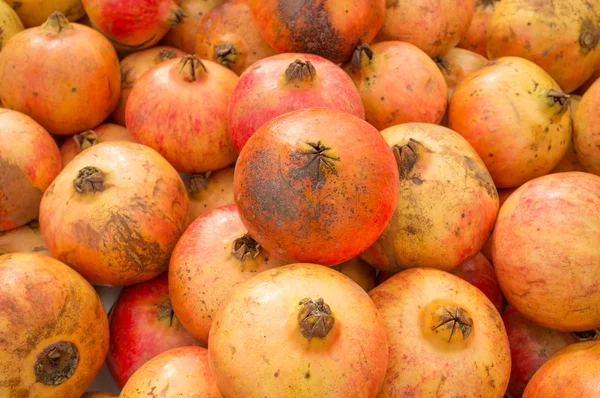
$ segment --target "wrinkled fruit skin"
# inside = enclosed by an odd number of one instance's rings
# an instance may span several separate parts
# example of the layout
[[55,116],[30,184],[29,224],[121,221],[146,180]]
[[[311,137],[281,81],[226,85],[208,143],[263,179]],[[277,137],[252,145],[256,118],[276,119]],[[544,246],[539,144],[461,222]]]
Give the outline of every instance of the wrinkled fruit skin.
[[6,3],[14,9],[25,27],[29,28],[38,26],[44,23],[51,13],[57,11],[61,12],[67,17],[69,21],[76,21],[85,15],[85,11],[80,0],[46,0],[42,1],[36,0],[6,0]]
[[[396,207],[398,195],[398,171],[392,152],[379,132],[363,120],[343,112],[322,108],[313,108],[288,113],[272,120],[251,137],[239,156],[234,177],[234,196],[242,221],[254,239],[276,256],[289,261],[303,261],[326,265],[335,265],[357,256],[375,241],[391,218]],[[335,247],[329,242],[336,242]]]
[[233,188],[234,174],[235,168],[232,166],[214,172],[202,173],[198,175],[189,175],[184,178],[184,182],[188,191],[189,203],[189,215],[188,220],[190,224],[198,217],[210,211],[219,207],[235,203],[234,199]]
[[6,2],[2,2],[0,5],[0,51],[12,36],[24,30],[24,27],[17,13]]
[[[3,326],[0,332],[0,397],[72,398],[81,396],[94,379],[102,367],[109,344],[108,320],[100,299],[92,286],[73,270],[60,262],[49,257],[37,254],[16,253],[0,256],[0,322]],[[54,346],[56,352],[62,353],[61,347],[70,347],[70,354],[65,356],[68,362],[59,361],[57,372],[48,366],[47,358],[36,373],[38,358],[46,358]]]
[[35,253],[50,256],[43,238],[38,222],[34,220],[27,224],[21,227],[0,233],[0,255],[11,253]]
[[460,48],[452,48],[440,56],[435,58],[435,60],[443,75],[448,88],[448,97],[451,98],[457,86],[472,72],[484,66],[488,61],[485,57],[471,51]]
[[502,314],[503,306],[503,296],[492,265],[483,254],[479,253],[474,257],[465,262],[458,267],[451,271],[451,273],[468,282],[482,291],[493,304],[500,314]]
[[475,0],[475,9],[468,29],[458,44],[458,47],[474,52],[487,58],[487,33],[490,20],[496,7],[500,2],[502,0]]
[[600,126],[598,126],[600,118],[597,114],[598,105],[600,104],[600,82],[596,81],[582,97],[574,118],[573,147],[576,153],[577,158],[586,170],[600,176]]
[[494,232],[492,247],[493,262],[501,288],[508,302],[529,319],[548,328],[564,331],[584,331],[600,327],[600,289],[595,278],[600,272],[600,183],[600,177],[588,173],[570,172],[547,175],[531,181],[519,188],[506,200],[499,213]]

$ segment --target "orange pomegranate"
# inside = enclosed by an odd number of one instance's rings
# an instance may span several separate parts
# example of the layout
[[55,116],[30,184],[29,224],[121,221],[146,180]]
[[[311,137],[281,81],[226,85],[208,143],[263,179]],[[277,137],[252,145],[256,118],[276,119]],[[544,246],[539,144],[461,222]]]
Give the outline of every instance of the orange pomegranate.
[[94,284],[102,285],[123,286],[144,282],[166,271],[171,252],[184,229],[188,208],[188,201],[183,182],[174,168],[154,150],[138,143],[124,142],[105,142],[91,147],[72,160],[62,171],[44,195],[40,208],[40,226],[49,250],[54,257],[68,264]]
[[229,397],[295,397],[375,397],[381,388],[388,361],[388,346],[382,321],[376,308],[365,291],[349,278],[332,269],[314,264],[292,264],[264,271],[236,287],[214,318],[209,338],[209,361],[217,384],[223,395]]
[[0,397],[72,398],[81,396],[100,370],[107,352],[109,339],[108,320],[100,299],[91,285],[71,268],[50,257],[38,254],[17,253],[0,256],[0,322],[3,326],[0,332],[0,387]]
[[464,80],[467,75],[488,63],[488,60],[484,57],[474,52],[460,48],[453,48],[434,59],[438,65],[443,75],[447,85],[449,98],[451,98],[457,86]]
[[36,253],[50,256],[48,251],[40,229],[39,223],[35,220],[18,228],[3,232],[0,232],[0,255],[10,253]]
[[468,29],[458,44],[458,47],[463,48],[487,57],[487,33],[489,24],[494,11],[501,0],[476,0],[474,13]]
[[568,149],[565,154],[561,160],[557,165],[550,173],[554,173],[574,171],[587,171],[584,167],[579,160],[573,144],[573,142],[576,138],[575,123],[575,115],[582,97],[577,95],[571,94],[569,99],[571,103],[571,117],[573,128],[573,133],[574,139],[569,141]]
[[8,4],[1,0],[0,5],[0,51],[12,36],[24,30],[24,27],[17,13]]
[[232,166],[213,172],[212,171],[185,176],[184,181],[188,190],[189,202],[189,221],[190,223],[200,216],[216,208],[235,203],[233,193],[234,167]]
[[573,146],[575,152],[578,160],[586,170],[600,176],[600,126],[598,126],[600,118],[597,114],[597,108],[600,103],[600,82],[596,81],[582,97],[574,117]]
[[103,142],[114,141],[125,141],[134,142],[134,141],[127,129],[119,125],[110,123],[105,123],[93,129],[73,136],[72,139],[66,141],[61,145],[60,150],[63,168],[76,156],[84,150],[92,146]]
[[76,21],[85,15],[81,0],[46,0],[42,1],[36,0],[5,0],[7,4],[15,10],[23,24],[27,28],[35,27],[43,24],[53,12],[62,12],[69,21]]
[[352,259],[332,267],[334,269],[349,277],[367,292],[374,288],[376,285],[376,270],[367,263],[358,257]]

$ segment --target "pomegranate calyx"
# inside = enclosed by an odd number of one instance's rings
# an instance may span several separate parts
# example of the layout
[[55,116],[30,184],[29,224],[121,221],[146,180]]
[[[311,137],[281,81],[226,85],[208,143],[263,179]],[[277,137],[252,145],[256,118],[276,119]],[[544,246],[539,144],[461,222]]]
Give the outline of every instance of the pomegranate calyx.
[[285,72],[286,77],[288,82],[312,82],[316,77],[316,70],[310,61],[304,61],[297,59],[289,65]]
[[84,132],[73,136],[73,140],[75,141],[80,152],[96,144],[97,142],[97,135],[94,130],[89,130]]
[[564,113],[569,109],[571,100],[570,99],[570,95],[564,93],[560,91],[554,89],[550,89],[547,93],[548,98],[552,101],[552,105],[559,104],[561,107],[560,114]]
[[324,302],[323,298],[320,298],[315,301],[310,298],[305,298],[298,303],[302,306],[298,315],[298,319],[300,330],[303,336],[310,341],[313,338],[325,338],[332,329],[335,323],[335,319],[333,316],[329,305]]
[[175,7],[171,12],[171,14],[167,20],[170,26],[173,27],[179,24],[183,23],[184,19],[188,16],[183,9],[179,7]]
[[572,335],[579,341],[583,341],[600,340],[600,329],[595,329],[593,330],[584,331],[578,332],[572,332]]
[[229,43],[221,43],[216,45],[214,49],[214,60],[218,63],[228,68],[228,69],[232,69],[233,65],[236,63],[237,57],[239,53],[235,46]]
[[438,332],[438,330],[446,335],[449,331],[448,343],[450,343],[456,332],[460,331],[462,335],[462,339],[466,340],[472,332],[473,322],[467,311],[459,307],[441,307],[436,313],[436,322],[432,328],[432,331]]
[[100,192],[104,191],[104,173],[96,167],[89,166],[85,167],[79,171],[77,176],[73,182],[75,190],[79,193],[82,194],[90,192]]
[[451,69],[450,65],[444,57],[440,56],[433,58],[434,61],[438,67],[444,74],[448,75],[451,73]]
[[374,57],[374,53],[371,47],[366,43],[362,43],[357,46],[354,51],[352,55],[350,63],[352,67],[358,70],[361,70],[363,65],[363,61],[366,61],[366,63],[370,63]]
[[207,69],[198,56],[194,54],[195,55],[187,55],[182,58],[176,67],[179,67],[179,73],[183,78],[184,81],[189,82],[195,82],[201,77],[207,74]]
[[254,259],[260,254],[261,248],[260,244],[254,240],[248,233],[235,240],[232,246],[232,252],[233,256],[242,262],[250,258]]
[[582,24],[579,39],[579,44],[583,50],[585,54],[589,53],[596,48],[600,39],[600,29],[598,29],[590,19],[585,19]]
[[61,32],[68,27],[69,27],[70,23],[66,16],[62,12],[56,11],[49,15],[49,16],[42,26],[44,28],[52,31],[56,33],[60,33]]
[[36,378],[36,382],[49,386],[54,386],[59,385],[65,382],[74,374],[79,362],[79,353],[76,345],[70,342],[63,341],[59,341],[48,346],[38,355],[36,363],[34,365],[34,373]]
[[302,169],[302,173],[305,173],[311,180],[313,187],[318,188],[323,185],[326,181],[328,173],[337,176],[336,163],[340,161],[340,158],[334,156],[329,152],[331,148],[326,146],[320,141],[316,142],[307,142],[308,147],[308,151],[300,151],[300,154],[308,156],[308,160],[306,164]]
[[190,181],[188,189],[189,193],[197,193],[207,188],[209,182],[209,178],[213,171],[208,171],[203,173],[196,173],[191,175]]
[[419,159],[419,147],[423,145],[418,141],[410,137],[408,144],[402,145],[403,146],[397,145],[393,146],[393,151],[398,167],[400,179],[410,179],[410,174]]

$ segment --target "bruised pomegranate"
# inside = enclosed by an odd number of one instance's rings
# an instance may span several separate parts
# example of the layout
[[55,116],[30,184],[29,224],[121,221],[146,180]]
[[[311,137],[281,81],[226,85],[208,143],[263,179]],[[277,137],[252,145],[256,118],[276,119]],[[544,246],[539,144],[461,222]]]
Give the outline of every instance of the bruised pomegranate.
[[5,0],[6,3],[15,10],[23,24],[27,28],[36,27],[43,24],[53,12],[62,12],[69,21],[76,21],[85,15],[81,0],[46,0],[42,1],[36,0]]
[[16,12],[8,4],[1,0],[0,5],[0,51],[12,36],[24,30],[24,26]]
[[392,151],[378,131],[362,119],[340,111],[323,108],[312,108],[288,113],[268,122],[252,136],[242,151],[236,165],[234,180],[234,196],[242,221],[253,238],[270,252],[289,261],[303,261],[326,265],[335,265],[354,258],[374,243],[392,217],[398,198],[398,171]]
[[30,117],[19,112],[0,108],[0,174],[0,232],[20,227],[38,216],[40,202],[45,191],[60,171],[61,165],[60,153],[54,140],[47,131]]
[[475,257],[465,262],[458,267],[451,271],[451,273],[468,282],[482,291],[493,304],[500,314],[502,313],[503,307],[503,298],[493,266],[482,253],[478,253]]
[[516,187],[534,178],[547,174],[558,164],[566,152],[571,135],[570,104],[568,95],[564,94],[554,80],[538,66],[527,60],[515,57],[504,57],[488,64],[483,68],[471,73],[457,88],[450,102],[448,118],[448,126],[465,137],[483,159],[498,189]]
[[234,167],[232,166],[214,172],[210,171],[209,172],[193,174],[185,177],[184,182],[188,190],[190,206],[189,207],[189,221],[190,223],[200,216],[216,208],[235,203],[233,192]]
[[482,248],[492,230],[498,209],[498,198],[495,186],[481,159],[464,138],[445,127],[428,124],[409,123],[391,127],[380,132],[395,155],[399,172],[398,204],[393,217],[383,233],[369,249],[361,254],[361,258],[382,271],[394,272],[413,267],[429,267],[451,270],[475,256]]
[[416,397],[451,396],[502,398],[510,377],[511,363],[509,342],[500,315],[486,296],[478,289],[458,277],[439,270],[417,268],[398,273],[369,293],[383,318],[390,350],[390,357],[383,389],[378,397],[412,396]]
[[188,208],[188,201],[183,182],[174,168],[155,151],[138,143],[124,142],[106,142],[93,146],[79,155],[65,167],[46,192],[40,205],[40,226],[49,250],[54,257],[68,264],[94,284],[102,285],[123,286],[140,283],[153,278],[167,270],[170,254],[184,229]]
[[575,171],[587,171],[584,167],[579,160],[574,148],[573,141],[576,137],[575,124],[575,114],[581,100],[580,96],[571,94],[569,99],[571,103],[571,116],[573,128],[573,140],[569,140],[568,148],[565,154],[561,160],[557,165],[551,172],[552,173],[566,172]]
[[235,286],[249,279],[258,273],[283,264],[284,262],[272,256],[251,237],[240,219],[237,206],[233,204],[215,209],[196,219],[182,236],[174,250],[170,261],[169,272],[169,287],[174,310],[179,320],[190,333],[202,342],[207,343],[212,320],[220,306],[228,297]]
[[239,153],[250,137],[263,125],[277,116],[299,109],[315,107],[323,107],[340,110],[364,119],[365,113],[360,96],[352,81],[341,68],[329,61],[316,55],[304,54],[280,54],[257,62],[241,76],[232,94],[228,112],[228,122],[233,143]]
[[413,122],[434,123],[440,123],[445,113],[447,105],[447,87],[444,77],[435,63],[422,51],[414,45],[397,41],[391,41],[374,44],[371,49],[367,44],[358,45],[352,58],[344,67],[354,82],[358,89],[363,102],[367,121],[380,130],[398,124]]
[[101,368],[107,352],[109,340],[108,320],[100,299],[91,285],[71,268],[50,257],[38,254],[17,253],[0,256],[0,278],[2,285],[0,293],[0,349],[0,397],[72,398],[81,396],[94,379]]
[[376,286],[376,270],[367,263],[358,257],[352,259],[332,267],[334,269],[349,277],[366,291],[369,291]]
[[66,141],[61,145],[60,150],[63,168],[76,156],[84,150],[92,146],[103,142],[114,141],[127,141],[132,142],[134,141],[127,129],[117,124],[105,123],[95,128],[73,136],[72,139]]
[[586,170],[600,176],[600,126],[598,126],[600,118],[597,114],[598,106],[600,103],[600,81],[596,81],[582,97],[574,117],[573,146],[577,158]]
[[435,60],[443,75],[447,85],[449,98],[451,98],[456,88],[465,78],[469,74],[485,65],[488,61],[486,58],[474,52],[460,48],[452,48],[440,56],[435,58]]
[[227,108],[231,94],[238,79],[236,75],[222,66],[210,61],[202,61],[196,56],[190,55],[166,61],[141,76],[131,91],[126,108],[126,125],[132,135],[137,141],[158,151],[181,173],[196,173],[221,169],[233,163],[237,157],[237,153],[231,142],[227,121]]
[[216,382],[225,397],[239,397],[292,396],[299,397],[375,397],[381,388],[388,361],[388,348],[384,328],[377,310],[367,294],[354,282],[336,271],[314,264],[292,264],[264,271],[236,287],[214,318],[209,338],[209,360]]
[[50,256],[45,243],[38,222],[34,220],[27,224],[18,228],[0,233],[0,255],[10,253],[36,253]]
[[475,0],[475,9],[468,29],[458,44],[458,47],[477,53],[487,58],[487,33],[489,24],[494,11],[501,0]]
[[600,187],[600,177],[588,173],[576,172],[567,172],[548,175],[535,179],[523,185],[510,196],[500,210],[494,232],[492,248],[493,261],[500,285],[507,300],[518,311],[529,319],[543,326],[562,331],[579,331],[600,328],[600,287],[597,282],[597,277],[600,273]]
[[221,4],[224,0],[180,0],[179,5],[185,14],[183,21],[170,29],[167,34],[162,38],[162,44],[175,47],[189,54],[193,53],[196,45],[196,33],[203,17],[207,13],[213,8]]
[[277,54],[275,50],[263,39],[253,21],[250,8],[247,0],[229,0],[208,12],[198,25],[195,43],[192,51],[202,58],[212,60],[230,69],[239,75],[251,65],[261,59]]

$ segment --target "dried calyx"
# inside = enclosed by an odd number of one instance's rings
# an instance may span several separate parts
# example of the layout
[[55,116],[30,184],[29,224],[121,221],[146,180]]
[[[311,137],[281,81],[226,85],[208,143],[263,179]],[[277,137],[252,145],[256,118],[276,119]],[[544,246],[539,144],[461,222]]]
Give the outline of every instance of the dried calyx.
[[76,143],[80,151],[87,149],[97,143],[97,135],[92,129],[87,131],[79,134],[74,134],[73,139]]
[[170,26],[173,27],[179,24],[183,23],[184,19],[188,16],[180,7],[176,7],[172,10],[171,14],[167,20]]
[[565,112],[569,109],[571,100],[569,95],[562,92],[554,89],[550,89],[547,93],[548,98],[552,101],[552,104],[560,104],[561,108],[560,112],[561,114]]
[[214,47],[214,60],[218,63],[228,68],[228,69],[232,69],[233,65],[236,63],[239,53],[235,46],[231,44],[227,43],[221,43]]
[[233,243],[232,248],[232,253],[234,257],[241,261],[244,261],[248,259],[254,259],[260,254],[261,248],[260,244],[253,239],[250,234],[246,234],[241,237],[236,239]]
[[56,33],[60,33],[70,25],[69,21],[64,14],[58,11],[54,11],[47,19],[42,26],[42,28],[50,30]]
[[171,327],[175,318],[175,313],[172,306],[170,299],[167,298],[156,304],[157,310],[157,317],[160,321],[169,317],[169,326]]
[[301,307],[298,316],[299,327],[302,334],[309,341],[314,338],[325,338],[335,325],[335,319],[332,314],[330,307],[324,302],[323,298],[316,299],[316,301],[310,298],[305,298],[298,303]]
[[79,171],[77,176],[73,182],[76,192],[82,194],[92,192],[92,193],[104,191],[104,173],[99,169],[95,167],[89,166],[84,168]]
[[193,82],[199,79],[207,74],[207,70],[205,66],[197,55],[185,55],[176,66],[179,70],[179,74],[182,76],[184,81],[189,82]]
[[210,178],[212,171],[208,171],[203,173],[198,173],[192,174],[190,178],[190,182],[188,187],[188,191],[193,194],[193,193],[197,193],[207,188]]
[[352,57],[350,63],[352,67],[358,70],[362,69],[363,62],[367,64],[371,62],[374,56],[374,52],[368,44],[364,43],[358,45],[353,52]]
[[289,65],[285,72],[286,78],[288,82],[298,83],[299,82],[312,82],[316,77],[316,70],[310,61],[304,61],[297,59]]
[[73,376],[78,365],[79,361],[79,353],[77,347],[72,342],[59,341],[48,346],[39,354],[33,370],[36,378],[36,382],[49,386],[55,386],[63,383]]
[[458,338],[457,336],[462,336],[462,340],[466,340],[472,332],[473,322],[467,311],[459,307],[440,307],[435,314],[435,320],[432,327],[432,331],[438,334],[449,343],[452,342],[452,338]]
[[400,179],[408,179],[410,176],[410,174],[417,162],[419,158],[419,154],[420,150],[423,146],[420,142],[412,138],[410,138],[408,143],[404,145],[394,145],[392,149],[398,166],[399,173]]

